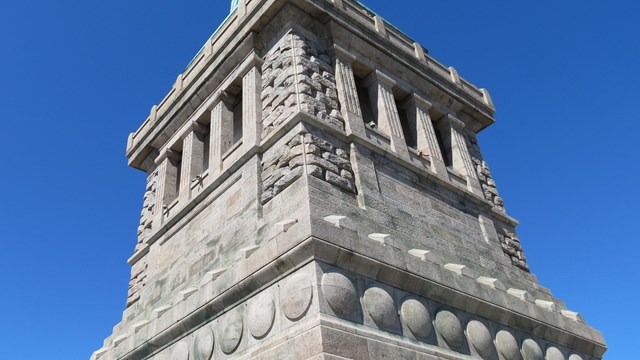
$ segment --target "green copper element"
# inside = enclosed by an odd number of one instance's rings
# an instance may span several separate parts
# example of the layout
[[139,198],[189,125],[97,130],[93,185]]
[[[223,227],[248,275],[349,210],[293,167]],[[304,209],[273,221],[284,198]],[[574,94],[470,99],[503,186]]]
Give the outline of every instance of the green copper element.
[[232,0],[231,3],[231,9],[230,9],[232,13],[236,8],[237,8],[239,4],[239,0]]

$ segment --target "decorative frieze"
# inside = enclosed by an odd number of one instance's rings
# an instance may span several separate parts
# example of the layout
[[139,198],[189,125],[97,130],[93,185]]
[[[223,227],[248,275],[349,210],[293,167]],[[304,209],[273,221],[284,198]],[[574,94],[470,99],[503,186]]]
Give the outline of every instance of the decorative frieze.
[[493,204],[496,209],[502,212],[505,212],[504,203],[503,199],[499,195],[496,185],[488,165],[483,158],[482,153],[477,138],[474,134],[469,134],[467,138],[469,142],[469,147],[470,155],[483,191],[484,197]]
[[279,149],[279,155],[263,161],[263,170],[262,174],[263,192],[261,200],[263,204],[267,202],[280,193],[301,176],[307,174],[323,180],[349,193],[355,193],[354,177],[349,151],[333,144],[312,134],[296,136]]
[[[154,217],[154,210],[158,201],[157,192],[159,173],[158,168],[151,172],[147,178],[147,184],[143,202],[143,207],[140,218],[140,223],[137,234],[138,238],[134,254],[140,253],[145,247],[145,241],[151,236],[152,232]],[[131,306],[140,299],[140,292],[146,285],[148,263],[146,258],[142,258],[132,266],[127,298],[127,307]]]
[[502,249],[505,255],[509,257],[513,265],[525,271],[529,272],[530,270],[523,251],[521,243],[517,235],[513,229],[502,228],[498,230],[498,238],[500,242]]
[[344,123],[339,107],[336,83],[327,49],[321,42],[307,38],[292,30],[281,38],[266,54],[262,68],[262,109],[264,116],[262,138],[264,138],[286,120],[298,112],[303,112],[317,118],[333,127],[344,129]]
[[136,246],[136,253],[140,247],[144,242],[144,240],[150,236],[152,230],[154,209],[157,201],[157,190],[159,174],[158,168],[147,177],[147,184],[143,201],[143,207],[140,218],[140,223],[137,232],[138,238],[138,242]]

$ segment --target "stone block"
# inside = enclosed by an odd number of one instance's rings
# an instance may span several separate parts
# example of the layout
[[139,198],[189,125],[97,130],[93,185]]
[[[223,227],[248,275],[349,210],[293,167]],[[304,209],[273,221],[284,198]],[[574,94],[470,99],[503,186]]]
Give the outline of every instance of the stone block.
[[422,261],[426,261],[429,256],[429,255],[431,252],[427,250],[416,249],[412,249],[408,251],[409,254],[422,260]]
[[561,310],[561,314],[565,317],[577,322],[585,323],[585,321],[584,319],[579,313],[568,310]]
[[451,264],[445,264],[444,267],[445,269],[450,271],[460,276],[465,276],[470,278],[474,277],[473,273],[467,266],[463,265],[450,263]]
[[164,305],[154,309],[153,312],[155,318],[159,318],[161,317],[171,309],[173,307],[170,305]]
[[116,347],[117,347],[124,342],[129,338],[129,335],[127,334],[122,334],[114,339],[113,342],[113,346]]
[[500,280],[492,278],[486,277],[480,277],[476,279],[479,283],[480,283],[493,289],[504,291],[506,291],[507,290]]
[[335,215],[332,215],[324,217],[324,220],[332,224],[336,227],[341,228],[345,228],[350,230],[357,231],[357,228],[355,224],[352,220],[345,216]]
[[256,245],[257,246],[250,246],[240,249],[239,251],[245,259],[248,259],[253,253],[257,251],[260,247]]
[[533,300],[532,296],[527,291],[518,289],[511,288],[507,290],[508,294],[521,300],[526,301],[532,302]]
[[379,243],[383,245],[387,245],[387,239],[391,238],[389,234],[383,234],[375,233],[373,234],[369,234],[368,237],[371,240]]
[[555,303],[554,302],[537,299],[536,298],[535,303],[536,305],[541,308],[551,312],[555,312],[557,311],[557,307]]

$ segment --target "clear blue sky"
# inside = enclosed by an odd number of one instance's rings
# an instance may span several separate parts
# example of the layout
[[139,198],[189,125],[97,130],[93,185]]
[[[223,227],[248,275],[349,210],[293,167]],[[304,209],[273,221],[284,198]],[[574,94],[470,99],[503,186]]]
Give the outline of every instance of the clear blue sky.
[[[125,260],[132,254],[145,183],[144,173],[127,168],[124,154],[127,136],[141,124],[152,106],[163,98],[178,75],[226,15],[230,1],[135,1],[5,0],[0,6],[0,131],[2,142],[0,228],[0,319],[0,359],[88,359],[122,317],[130,269]],[[425,46],[443,63],[455,66],[463,77],[490,90],[497,108],[496,123],[479,137],[510,214],[523,222],[518,230],[532,269],[543,285],[605,333],[611,349],[605,359],[622,360],[638,358],[635,334],[638,321],[638,260],[639,170],[640,6],[637,1],[548,0],[528,1],[493,1],[369,0],[367,4]]]

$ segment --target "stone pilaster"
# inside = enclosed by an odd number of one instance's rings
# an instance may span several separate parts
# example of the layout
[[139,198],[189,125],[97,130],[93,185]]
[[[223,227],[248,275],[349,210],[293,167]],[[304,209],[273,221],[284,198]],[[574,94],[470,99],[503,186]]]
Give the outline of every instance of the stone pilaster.
[[180,184],[179,194],[180,198],[189,199],[191,192],[191,185],[196,176],[201,175],[203,171],[204,141],[203,137],[205,132],[202,126],[194,122],[192,125],[192,129],[187,135],[183,141],[183,145],[181,169]]
[[367,154],[368,150],[360,145],[352,142],[350,152],[350,159],[353,169],[357,194],[358,206],[361,208],[366,209],[371,198],[378,199],[380,198],[380,191],[374,162],[371,159]]
[[262,82],[262,76],[259,67],[254,65],[244,76],[242,81],[243,83],[242,94],[243,108],[242,112],[243,122],[243,147],[247,151],[259,145],[262,131],[262,104],[261,100]]
[[469,190],[478,195],[483,196],[482,189],[473,164],[467,144],[464,137],[463,130],[465,126],[463,122],[449,114],[443,118],[444,123],[443,124],[447,129],[446,133],[450,136],[451,154],[452,166],[454,170],[464,175],[467,181],[467,186]]
[[437,137],[435,133],[433,122],[429,113],[429,109],[433,106],[430,102],[414,93],[406,105],[408,113],[410,119],[415,119],[415,129],[411,129],[416,132],[417,146],[416,150],[424,154],[428,154],[431,165],[431,170],[439,177],[443,179],[449,179],[448,173]]
[[158,158],[156,162],[158,165],[158,174],[156,198],[156,202],[154,212],[153,228],[156,229],[162,225],[165,206],[166,206],[176,198],[177,194],[177,186],[179,166],[178,165],[180,160],[179,155],[167,148]]
[[376,104],[377,110],[377,124],[380,131],[389,136],[391,144],[391,150],[402,158],[409,159],[408,151],[402,128],[398,111],[393,94],[393,88],[396,82],[388,76],[378,70],[375,70],[369,77],[366,82],[372,103]]
[[229,149],[233,141],[233,106],[230,98],[226,93],[221,92],[217,103],[214,107],[211,114],[210,145],[210,149],[209,160],[210,164],[209,169],[210,174],[214,177],[222,171],[223,163],[223,155],[226,150]]
[[336,82],[342,115],[345,120],[345,127],[348,134],[355,134],[364,137],[366,136],[362,113],[358,96],[355,78],[351,64],[355,61],[356,57],[338,45],[334,45],[332,51],[335,58],[334,63]]

